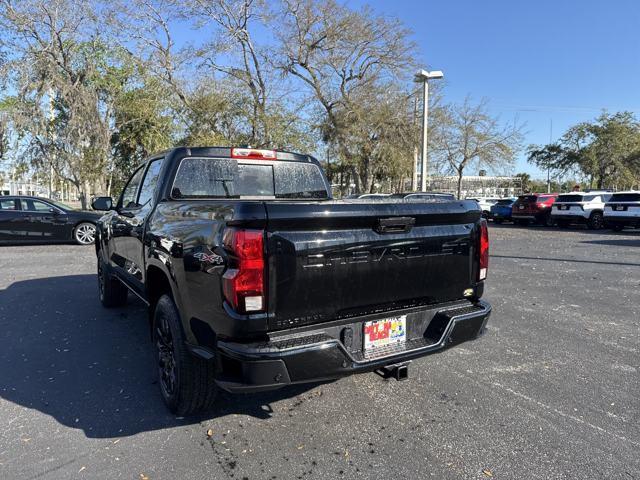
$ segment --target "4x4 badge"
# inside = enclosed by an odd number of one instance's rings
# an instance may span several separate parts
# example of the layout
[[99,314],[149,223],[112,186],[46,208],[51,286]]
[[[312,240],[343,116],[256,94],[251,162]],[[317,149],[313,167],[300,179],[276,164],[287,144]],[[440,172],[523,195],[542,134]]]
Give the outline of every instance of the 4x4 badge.
[[218,265],[224,264],[224,260],[221,256],[214,253],[197,252],[193,254],[193,256],[203,262]]

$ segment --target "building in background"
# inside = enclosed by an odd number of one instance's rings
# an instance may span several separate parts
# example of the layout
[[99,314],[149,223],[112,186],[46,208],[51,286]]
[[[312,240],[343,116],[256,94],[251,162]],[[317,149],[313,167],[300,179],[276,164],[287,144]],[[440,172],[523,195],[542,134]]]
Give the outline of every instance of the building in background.
[[[522,180],[520,177],[505,176],[495,176],[479,175],[477,176],[463,176],[461,184],[461,198],[472,197],[513,197],[523,193]],[[451,193],[457,196],[457,190],[458,176],[432,176],[427,183],[427,191],[447,193]],[[332,188],[333,194],[337,197],[349,195],[355,192],[355,184],[345,185],[338,183],[333,183]],[[400,191],[410,191],[410,184],[406,181],[404,188],[401,187],[392,189],[385,185],[375,184],[375,193],[396,193]]]
[[15,195],[35,196],[49,198],[73,204],[78,203],[78,196],[76,188],[67,181],[56,179],[53,185],[52,192],[48,183],[44,184],[34,177],[30,178],[24,178],[9,179],[5,177],[0,180],[0,196]]
[[48,187],[46,187],[28,180],[5,180],[0,186],[0,195],[18,195],[41,196],[48,196]]
[[[516,196],[523,193],[521,177],[501,176],[492,176],[480,175],[478,176],[463,176],[461,183],[461,199],[472,196],[511,197]],[[430,178],[428,190],[449,193],[457,194],[458,176],[435,176]]]

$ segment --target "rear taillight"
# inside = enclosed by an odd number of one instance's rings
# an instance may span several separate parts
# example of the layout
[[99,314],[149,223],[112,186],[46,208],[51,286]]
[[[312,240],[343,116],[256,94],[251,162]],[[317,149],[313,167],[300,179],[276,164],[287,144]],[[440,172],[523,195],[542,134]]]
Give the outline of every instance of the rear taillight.
[[265,284],[264,232],[259,230],[227,229],[224,234],[223,242],[231,257],[229,266],[222,278],[223,292],[225,298],[237,313],[250,313],[261,312],[265,310]]
[[487,222],[484,220],[482,220],[480,226],[478,246],[478,280],[481,281],[486,279],[487,277],[489,262],[489,239]]

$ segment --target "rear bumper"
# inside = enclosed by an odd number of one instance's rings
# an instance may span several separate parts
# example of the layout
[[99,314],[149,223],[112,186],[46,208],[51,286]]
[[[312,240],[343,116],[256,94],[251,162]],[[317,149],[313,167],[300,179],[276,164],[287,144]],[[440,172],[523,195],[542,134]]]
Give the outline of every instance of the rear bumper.
[[[390,365],[404,362],[440,351],[444,349],[476,338],[483,333],[491,311],[490,305],[482,300],[474,303],[464,302],[428,310],[414,311],[407,314],[407,333],[408,339],[405,343],[381,347],[374,351],[362,351],[362,334],[363,324],[368,318],[339,326],[313,330],[298,334],[272,338],[266,343],[242,343],[218,341],[219,374],[216,381],[221,388],[230,392],[252,392],[275,389],[292,384],[330,380],[357,373],[371,371]],[[385,317],[394,317],[398,314],[387,313]]]
[[588,219],[581,215],[577,214],[560,214],[552,213],[552,218],[557,221],[564,221],[574,223],[586,223]]
[[635,217],[627,216],[629,217],[619,216],[605,216],[604,221],[606,226],[640,226],[640,217]]
[[535,220],[537,219],[536,215],[528,213],[524,214],[525,213],[512,213],[512,219],[519,220]]
[[490,218],[496,219],[503,219],[508,220],[512,218],[512,214],[511,211],[507,212],[491,211],[490,214]]
[[543,221],[547,215],[551,215],[550,209],[544,209],[546,210],[541,210],[535,213],[529,212],[524,213],[517,212],[519,213],[513,212],[512,215],[512,220],[525,220],[539,222]]

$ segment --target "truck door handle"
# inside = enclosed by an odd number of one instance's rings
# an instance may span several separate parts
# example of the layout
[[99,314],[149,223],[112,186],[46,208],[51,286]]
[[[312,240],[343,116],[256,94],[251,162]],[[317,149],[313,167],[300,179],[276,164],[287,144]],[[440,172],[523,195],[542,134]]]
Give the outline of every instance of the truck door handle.
[[415,224],[415,217],[391,217],[389,218],[382,218],[378,219],[378,224],[374,228],[375,231],[380,234],[409,232]]

